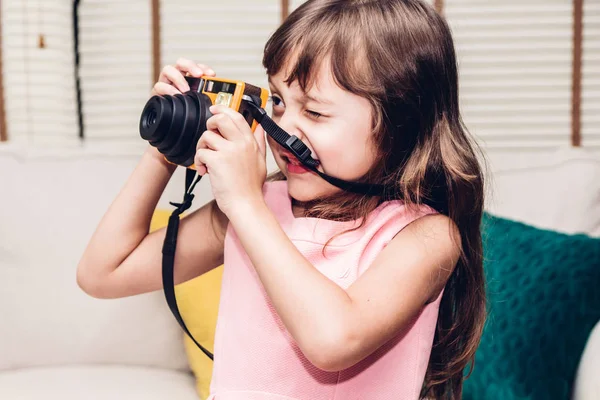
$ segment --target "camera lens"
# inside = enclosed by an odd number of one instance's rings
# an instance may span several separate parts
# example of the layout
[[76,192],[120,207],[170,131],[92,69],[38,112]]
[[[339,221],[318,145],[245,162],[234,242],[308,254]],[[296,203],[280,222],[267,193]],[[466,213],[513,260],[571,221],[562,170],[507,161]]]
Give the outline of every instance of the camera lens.
[[208,108],[213,104],[206,94],[190,91],[184,94],[155,96],[149,99],[144,108],[141,115],[139,127],[141,137],[159,150],[170,162],[188,167],[193,164],[197,143],[201,135],[206,129],[206,122],[212,115]]
[[154,125],[156,121],[156,111],[155,109],[151,109],[148,114],[147,117],[147,125]]

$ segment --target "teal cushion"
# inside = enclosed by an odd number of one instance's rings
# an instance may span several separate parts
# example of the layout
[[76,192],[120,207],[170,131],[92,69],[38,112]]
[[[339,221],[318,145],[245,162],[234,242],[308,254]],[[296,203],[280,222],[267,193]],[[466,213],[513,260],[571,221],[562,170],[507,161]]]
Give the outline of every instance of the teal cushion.
[[583,235],[570,235],[539,229],[520,223],[486,214],[483,219],[484,267],[487,284],[488,316],[481,342],[476,354],[474,370],[470,378],[465,381],[463,398],[469,400],[556,399],[565,400],[569,398],[578,364],[591,330],[600,319],[600,240]]

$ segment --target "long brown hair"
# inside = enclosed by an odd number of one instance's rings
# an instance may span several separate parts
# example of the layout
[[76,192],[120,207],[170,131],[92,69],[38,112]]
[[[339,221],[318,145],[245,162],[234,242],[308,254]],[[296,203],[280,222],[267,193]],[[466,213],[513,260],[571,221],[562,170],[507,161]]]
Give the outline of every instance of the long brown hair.
[[[461,399],[464,369],[470,364],[473,369],[474,355],[480,341],[486,312],[481,232],[480,227],[484,202],[484,179],[480,162],[485,160],[463,124],[459,109],[457,63],[451,32],[445,20],[429,5],[419,0],[309,0],[293,12],[266,43],[263,62],[268,74],[275,75],[287,64],[290,72],[286,84],[296,81],[305,92],[314,84],[314,73],[325,57],[329,57],[334,78],[339,87],[370,100],[373,111],[373,140],[380,154],[379,161],[360,181],[383,184],[395,189],[398,197],[410,208],[425,204],[448,216],[458,228],[462,250],[461,257],[447,283],[441,303],[432,352],[421,395],[441,399]],[[382,199],[342,192],[333,196],[305,204],[307,215],[333,219],[364,219]],[[283,175],[279,174],[271,179],[281,179]]]

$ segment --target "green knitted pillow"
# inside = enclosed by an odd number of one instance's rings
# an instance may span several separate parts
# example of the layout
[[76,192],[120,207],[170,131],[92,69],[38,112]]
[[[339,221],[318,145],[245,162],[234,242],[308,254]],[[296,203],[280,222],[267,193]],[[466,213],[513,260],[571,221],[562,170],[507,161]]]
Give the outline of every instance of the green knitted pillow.
[[517,222],[488,215],[483,219],[484,267],[486,276],[489,314],[480,346],[476,354],[474,372],[464,385],[464,400],[538,400],[569,399],[578,364],[591,330],[600,319],[600,240],[583,235],[570,235],[539,229]]

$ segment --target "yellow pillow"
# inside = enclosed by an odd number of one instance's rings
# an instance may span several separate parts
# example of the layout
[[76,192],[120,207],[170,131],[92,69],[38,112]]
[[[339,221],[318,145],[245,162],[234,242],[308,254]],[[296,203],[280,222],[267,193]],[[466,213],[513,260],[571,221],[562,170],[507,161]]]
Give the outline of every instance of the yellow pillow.
[[[176,286],[175,291],[180,312],[187,327],[197,341],[210,352],[214,354],[214,340],[223,268],[220,266],[196,278]],[[187,335],[183,333],[186,353],[192,370],[195,376],[197,392],[202,399],[206,399],[209,394],[213,363],[196,345]],[[158,209],[154,212],[150,229],[151,231],[166,227],[172,211]]]

